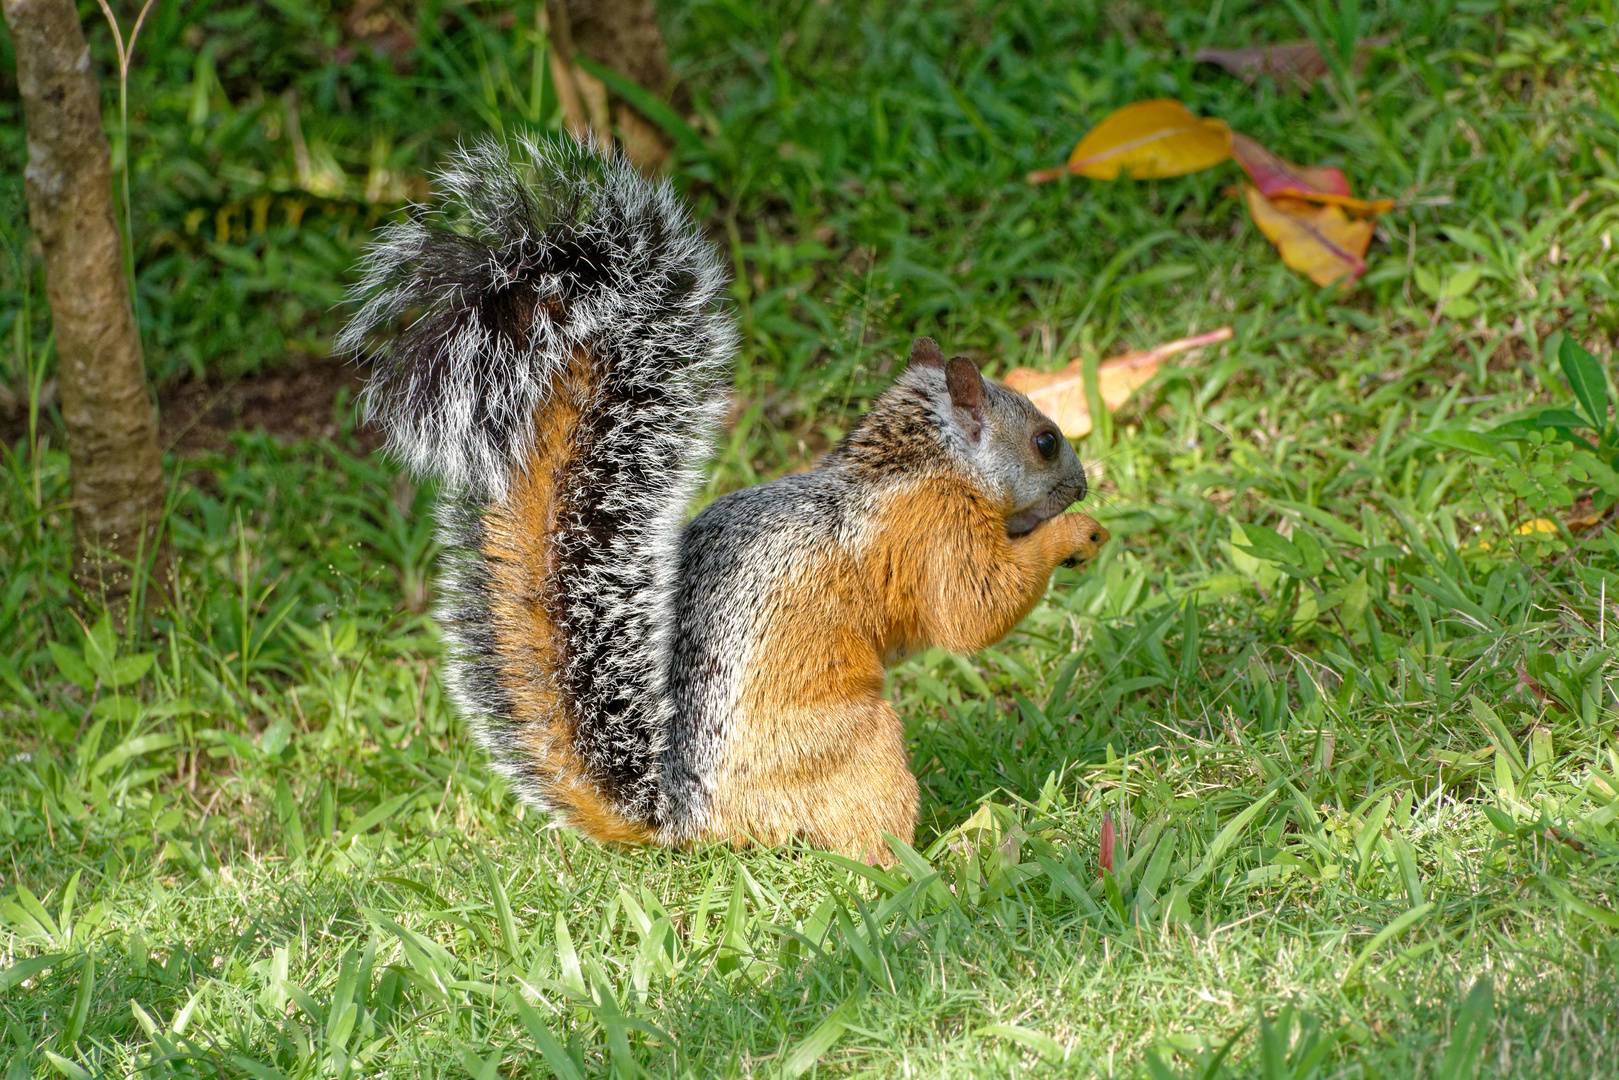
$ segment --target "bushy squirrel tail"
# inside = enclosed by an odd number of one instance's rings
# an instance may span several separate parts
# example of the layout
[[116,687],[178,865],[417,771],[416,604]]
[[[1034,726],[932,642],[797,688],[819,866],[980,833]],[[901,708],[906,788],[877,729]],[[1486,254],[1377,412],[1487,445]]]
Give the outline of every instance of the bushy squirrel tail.
[[385,229],[364,260],[355,313],[337,343],[350,353],[370,352],[374,368],[362,398],[368,417],[385,431],[392,453],[418,474],[440,479],[439,518],[443,547],[439,618],[452,645],[446,680],[458,705],[521,794],[601,839],[640,840],[655,836],[662,815],[660,769],[674,710],[665,684],[672,651],[679,536],[713,447],[735,343],[734,321],[718,304],[727,274],[669,184],[649,182],[624,159],[589,144],[520,142],[514,156],[501,141],[483,140],[462,148],[437,176],[443,205]]

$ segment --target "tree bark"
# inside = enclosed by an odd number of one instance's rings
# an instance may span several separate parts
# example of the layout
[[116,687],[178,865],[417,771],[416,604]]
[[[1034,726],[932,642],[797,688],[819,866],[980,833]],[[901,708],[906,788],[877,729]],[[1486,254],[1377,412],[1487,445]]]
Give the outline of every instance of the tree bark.
[[25,182],[31,227],[42,245],[58,363],[58,385],[70,456],[75,538],[73,577],[86,593],[114,600],[128,595],[139,580],[137,566],[152,572],[148,580],[161,581],[167,564],[158,535],[165,494],[154,404],[149,396],[113,207],[109,146],[102,122],[99,91],[74,0],[2,0],[17,59],[19,92],[24,105],[28,154]]
[[[551,0],[552,9],[567,9],[567,34],[560,44],[569,62],[576,52],[640,85],[655,95],[667,98],[675,87],[665,45],[651,0]],[[661,169],[673,147],[663,131],[626,102],[614,102],[613,118],[626,153],[641,170],[650,173]],[[595,82],[586,72],[576,71],[585,80]],[[563,21],[553,18],[554,27]],[[554,33],[553,41],[564,36]]]

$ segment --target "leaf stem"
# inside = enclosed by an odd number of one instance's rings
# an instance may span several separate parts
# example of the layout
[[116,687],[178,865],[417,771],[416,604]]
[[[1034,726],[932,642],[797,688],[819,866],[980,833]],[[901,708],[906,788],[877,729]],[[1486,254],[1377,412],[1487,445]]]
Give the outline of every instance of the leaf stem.
[[127,89],[129,69],[135,43],[154,0],[146,0],[139,12],[126,47],[118,22],[107,0],[97,0],[113,34],[119,62],[119,138],[122,208],[123,255],[127,286],[130,292],[132,308],[136,313],[137,337],[139,333],[138,302],[134,269],[127,105]]

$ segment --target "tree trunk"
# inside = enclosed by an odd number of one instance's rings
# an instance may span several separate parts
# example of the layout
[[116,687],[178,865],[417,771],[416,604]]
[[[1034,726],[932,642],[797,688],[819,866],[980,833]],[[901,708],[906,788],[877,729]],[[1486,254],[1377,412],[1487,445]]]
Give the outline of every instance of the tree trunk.
[[[577,53],[629,79],[657,96],[668,97],[674,88],[665,45],[651,0],[548,0],[552,12],[553,44],[572,68],[571,59]],[[661,170],[672,148],[663,131],[626,102],[615,102],[612,117],[627,155],[642,170],[649,173]],[[574,66],[574,76],[586,101],[605,94],[605,87],[587,73]],[[566,30],[559,15],[566,10]]]
[[25,109],[28,161],[25,177],[31,227],[42,245],[58,363],[58,385],[70,456],[75,537],[73,576],[86,593],[113,600],[127,596],[142,577],[133,571],[144,566],[160,582],[167,564],[158,533],[165,495],[155,409],[145,383],[143,362],[113,209],[109,146],[102,123],[99,92],[74,0],[2,0],[17,60],[19,90]]

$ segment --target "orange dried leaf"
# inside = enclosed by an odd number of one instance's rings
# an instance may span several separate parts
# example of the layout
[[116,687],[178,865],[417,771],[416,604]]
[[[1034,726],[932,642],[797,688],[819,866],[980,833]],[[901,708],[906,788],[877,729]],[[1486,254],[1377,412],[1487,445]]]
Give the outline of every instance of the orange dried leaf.
[[1340,206],[1347,210],[1364,215],[1374,215],[1393,209],[1393,200],[1361,200],[1351,196],[1348,180],[1339,168],[1327,166],[1300,166],[1279,157],[1255,140],[1240,133],[1232,132],[1232,155],[1262,194],[1271,199],[1287,196]]
[[[1010,387],[1026,395],[1038,408],[1055,422],[1067,438],[1080,438],[1092,431],[1093,423],[1084,388],[1083,359],[1076,359],[1059,371],[1046,373],[1020,367],[1007,374],[1004,381]],[[1146,350],[1133,350],[1101,362],[1098,368],[1098,384],[1104,407],[1110,412],[1117,410],[1134,391],[1153,377],[1162,361],[1183,351],[1231,339],[1234,333],[1229,326],[1214,331],[1162,344]]]
[[1251,216],[1260,230],[1276,247],[1288,267],[1304,274],[1317,284],[1324,286],[1337,281],[1345,288],[1365,272],[1364,254],[1369,244],[1374,227],[1371,221],[1350,219],[1339,206],[1313,203],[1290,197],[1267,199],[1256,187],[1244,185]]
[[1230,158],[1230,130],[1222,120],[1196,117],[1181,103],[1172,99],[1157,99],[1130,104],[1112,113],[1086,135],[1075,148],[1066,167],[1029,173],[1029,183],[1040,183],[1068,172],[1101,180],[1113,180],[1123,171],[1135,180],[1171,177],[1206,169]]

